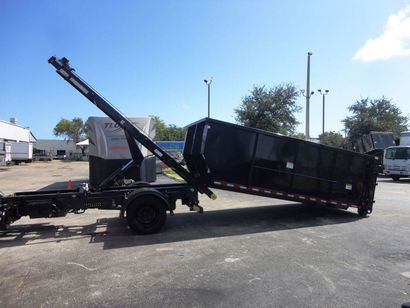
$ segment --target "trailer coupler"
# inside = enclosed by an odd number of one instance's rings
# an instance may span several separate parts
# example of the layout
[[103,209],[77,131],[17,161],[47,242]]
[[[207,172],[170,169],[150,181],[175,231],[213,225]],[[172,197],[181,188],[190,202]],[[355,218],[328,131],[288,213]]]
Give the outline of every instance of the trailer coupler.
[[9,205],[2,205],[4,206],[0,206],[0,230],[6,230],[11,223],[17,220],[22,216],[18,215],[17,210],[16,208],[8,206]]
[[6,212],[4,210],[0,209],[0,230],[6,230],[8,225],[6,222]]

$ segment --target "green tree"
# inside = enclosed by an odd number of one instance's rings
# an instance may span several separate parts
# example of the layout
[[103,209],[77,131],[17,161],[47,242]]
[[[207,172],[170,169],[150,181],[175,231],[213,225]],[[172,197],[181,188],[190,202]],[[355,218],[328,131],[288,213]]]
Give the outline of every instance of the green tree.
[[319,139],[321,144],[327,145],[335,147],[341,147],[345,142],[345,140],[343,136],[338,132],[330,131],[328,132],[324,132],[324,133],[319,135]]
[[156,133],[154,140],[157,141],[181,141],[185,139],[185,129],[181,127],[179,127],[173,124],[168,125],[162,120],[157,116],[153,116],[154,120]]
[[86,125],[81,118],[77,117],[76,117],[71,120],[66,119],[62,118],[57,124],[53,130],[54,135],[58,137],[65,137],[65,139],[75,141],[73,142],[77,143],[85,139],[86,139],[87,130]]
[[368,134],[372,131],[392,131],[397,137],[401,131],[407,130],[407,126],[409,118],[407,116],[403,116],[401,110],[393,104],[391,100],[384,97],[377,99],[371,99],[367,98],[358,100],[347,109],[354,115],[346,117],[343,121],[348,140],[352,142],[363,135]]
[[300,132],[299,133],[293,134],[291,137],[303,140],[307,139],[305,137],[305,134]]
[[296,104],[296,100],[299,95],[299,92],[293,84],[288,83],[286,84],[281,84],[268,89],[264,86],[260,87],[256,86],[250,91],[250,95],[244,97],[240,106],[234,110],[236,116],[235,118],[238,123],[245,126],[261,129],[286,135],[290,135],[294,134],[298,122],[293,114],[300,111],[301,107]]

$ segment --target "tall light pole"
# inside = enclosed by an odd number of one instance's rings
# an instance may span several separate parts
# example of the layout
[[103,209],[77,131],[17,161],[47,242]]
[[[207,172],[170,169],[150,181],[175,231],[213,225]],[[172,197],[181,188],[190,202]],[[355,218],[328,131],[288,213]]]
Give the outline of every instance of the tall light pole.
[[324,134],[325,130],[325,97],[329,92],[329,90],[324,90],[323,93],[321,89],[318,89],[318,91],[322,96],[323,111],[322,112],[322,135]]
[[302,94],[306,97],[306,123],[305,134],[305,138],[308,139],[310,138],[309,128],[310,112],[310,97],[314,94],[313,90],[311,93],[310,88],[310,56],[313,54],[310,52],[308,52],[307,67],[307,79],[306,92],[302,90]]
[[212,76],[208,77],[208,79],[205,79],[204,82],[207,86],[208,88],[208,118],[210,118],[210,86],[212,82],[213,78],[211,77]]

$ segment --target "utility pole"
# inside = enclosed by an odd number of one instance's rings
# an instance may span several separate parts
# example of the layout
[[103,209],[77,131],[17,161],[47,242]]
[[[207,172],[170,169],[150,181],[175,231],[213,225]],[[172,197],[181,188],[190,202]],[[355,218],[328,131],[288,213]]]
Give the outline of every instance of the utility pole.
[[303,89],[302,92],[302,93],[306,98],[306,120],[305,137],[306,139],[310,139],[309,125],[310,117],[310,97],[314,94],[313,90],[311,93],[310,90],[310,56],[313,54],[310,52],[308,52],[307,67],[307,78],[306,93]]
[[207,85],[208,89],[208,116],[206,117],[210,118],[210,86],[212,82],[213,78],[211,76],[209,77],[207,78],[209,79],[205,79],[204,82]]
[[318,91],[322,96],[322,102],[323,106],[322,113],[322,135],[324,134],[325,130],[325,97],[329,92],[329,90],[324,90],[324,92],[323,93],[321,89],[318,89]]

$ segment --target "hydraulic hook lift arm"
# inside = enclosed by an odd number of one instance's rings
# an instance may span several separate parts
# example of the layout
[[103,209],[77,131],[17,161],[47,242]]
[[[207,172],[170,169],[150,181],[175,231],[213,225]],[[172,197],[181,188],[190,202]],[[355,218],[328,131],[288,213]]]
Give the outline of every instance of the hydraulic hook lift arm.
[[118,123],[121,128],[123,128],[128,138],[132,138],[136,140],[140,143],[185,180],[189,184],[200,192],[205,194],[212,199],[216,199],[216,195],[206,186],[198,181],[195,177],[184,168],[175,160],[158,146],[126,117],[121,112],[116,109],[104,98],[76,74],[74,69],[69,65],[69,60],[64,57],[59,59],[54,56],[47,61],[55,67],[58,74],[69,83],[115,122]]

